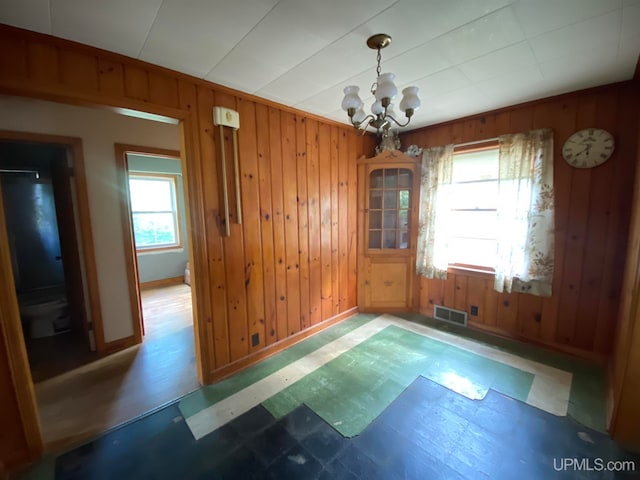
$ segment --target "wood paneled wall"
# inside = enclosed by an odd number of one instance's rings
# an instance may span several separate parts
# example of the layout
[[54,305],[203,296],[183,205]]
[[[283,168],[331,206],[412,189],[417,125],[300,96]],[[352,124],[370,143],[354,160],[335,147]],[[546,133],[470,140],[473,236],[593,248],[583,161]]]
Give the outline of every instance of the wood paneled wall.
[[[620,306],[619,322],[612,357],[609,382],[611,404],[609,408],[611,415],[609,429],[613,438],[626,447],[636,452],[640,451],[640,407],[638,401],[640,397],[640,169],[636,173],[627,256],[627,263],[624,276]],[[637,150],[637,164],[640,164],[640,141]],[[638,137],[640,140],[640,111],[639,113]]]
[[[400,135],[404,148],[412,144],[424,147],[489,139],[499,135],[549,127],[554,130],[554,178],[556,197],[556,257],[552,298],[542,298],[520,293],[500,294],[493,290],[493,277],[455,272],[449,275],[446,281],[420,279],[420,309],[431,316],[434,303],[469,311],[471,305],[479,306],[479,316],[468,318],[472,326],[501,334],[539,342],[587,356],[602,358],[611,351],[619,304],[626,249],[636,156],[639,97],[637,84],[625,83],[555,97],[417,130]],[[615,135],[616,151],[607,163],[593,169],[574,169],[562,159],[561,148],[568,136],[577,130],[593,126],[606,129]]]
[[[372,153],[376,138],[359,136],[352,128],[139,61],[75,43],[0,25],[0,93],[22,95],[71,103],[126,108],[182,119],[185,195],[188,200],[192,266],[196,296],[196,349],[201,360],[199,376],[207,383],[246,364],[276,343],[287,344],[295,333],[321,328],[324,321],[335,320],[356,308],[356,158]],[[231,131],[226,128],[222,137],[212,122],[213,105],[239,110],[241,122],[238,138],[240,181],[243,221],[236,223]],[[221,142],[227,154],[231,208],[231,237],[223,237],[220,167]],[[14,387],[0,376],[0,395],[3,399]],[[256,333],[259,338],[254,346],[251,340]],[[18,412],[2,412],[18,418]],[[21,432],[2,432],[17,437]],[[0,459],[6,458],[5,452],[0,450]]]

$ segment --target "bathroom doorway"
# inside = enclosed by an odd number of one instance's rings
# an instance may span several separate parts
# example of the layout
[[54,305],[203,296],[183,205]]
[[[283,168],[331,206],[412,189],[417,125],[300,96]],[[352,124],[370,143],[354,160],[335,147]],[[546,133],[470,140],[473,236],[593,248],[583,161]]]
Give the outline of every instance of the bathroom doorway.
[[97,353],[87,301],[86,283],[83,278],[84,267],[81,256],[81,239],[78,233],[78,203],[72,154],[66,145],[3,139],[0,143],[0,180],[15,289],[19,306],[22,328],[33,381],[37,383],[97,359]]

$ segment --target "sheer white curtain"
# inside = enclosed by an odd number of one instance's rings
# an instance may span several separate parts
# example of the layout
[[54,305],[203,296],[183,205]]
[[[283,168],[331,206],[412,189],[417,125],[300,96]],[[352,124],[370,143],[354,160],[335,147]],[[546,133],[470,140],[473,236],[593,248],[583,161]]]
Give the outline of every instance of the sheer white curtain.
[[[423,149],[421,179],[419,214],[419,223],[416,266],[417,273],[428,278],[446,278],[448,262],[446,241],[447,235],[441,233],[446,231],[446,221],[442,212],[446,213],[447,189],[442,187],[451,183],[453,164],[453,145],[447,145]],[[441,232],[440,236],[435,234]]]
[[517,291],[542,296],[551,296],[554,262],[554,203],[553,180],[553,132],[550,128],[516,134],[499,136],[499,192],[497,246],[497,261],[495,267],[495,291]]

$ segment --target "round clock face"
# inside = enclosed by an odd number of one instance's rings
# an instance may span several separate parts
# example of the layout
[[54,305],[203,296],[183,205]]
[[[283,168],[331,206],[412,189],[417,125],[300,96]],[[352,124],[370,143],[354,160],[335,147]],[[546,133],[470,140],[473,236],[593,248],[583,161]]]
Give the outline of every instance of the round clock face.
[[564,159],[571,165],[577,168],[589,168],[597,166],[603,163],[610,157],[614,150],[615,145],[613,136],[608,132],[604,130],[596,128],[588,128],[579,131],[571,135],[564,144],[562,152]]

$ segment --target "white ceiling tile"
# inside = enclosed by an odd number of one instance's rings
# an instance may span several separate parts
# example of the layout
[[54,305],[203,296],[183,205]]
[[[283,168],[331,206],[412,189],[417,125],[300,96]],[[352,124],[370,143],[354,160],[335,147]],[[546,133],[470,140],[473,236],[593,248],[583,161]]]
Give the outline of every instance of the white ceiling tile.
[[523,68],[536,64],[536,59],[527,41],[523,41],[469,61],[457,66],[471,81],[482,81],[500,75],[500,74]]
[[111,0],[107,2],[99,0],[51,0],[52,33],[57,36],[137,58],[140,52],[148,31],[163,0],[144,0],[133,2],[126,0]]
[[525,38],[511,8],[507,7],[463,26],[436,39],[433,43],[435,47],[441,49],[453,64],[459,64],[469,60],[518,42]]
[[506,72],[492,78],[476,83],[477,88],[486,96],[490,98],[494,98],[504,99],[505,102],[511,102],[515,99],[522,99],[518,101],[525,101],[531,99],[532,93],[543,82],[543,77],[537,64],[522,67],[522,68]]
[[390,58],[406,50],[422,44],[443,34],[510,4],[510,0],[459,0],[455,1],[447,0],[401,0],[385,11],[368,22],[363,27],[369,35],[382,32],[390,34],[393,38],[392,46],[385,50],[389,52]]
[[577,90],[624,80],[632,78],[635,66],[626,59],[619,57],[611,53],[616,51],[617,43],[608,43],[591,50],[589,56],[575,55],[555,58],[540,63],[540,69],[549,88],[554,90],[553,94]]
[[276,4],[278,0],[255,0],[239,2],[230,2],[223,0],[194,0],[187,2],[179,0],[164,0],[139,57],[143,60],[185,72],[201,78],[205,76]]
[[321,112],[322,116],[336,110],[336,106],[340,106],[343,96],[342,90],[339,88],[329,88],[296,104],[295,107],[303,110],[312,109],[317,112]]
[[[206,78],[226,84],[232,82],[249,91],[255,92],[348,33],[355,27],[388,6],[391,0],[331,0],[320,2],[313,0],[282,0],[221,62],[217,64]],[[244,77],[245,70],[243,66],[247,62],[258,62],[259,71],[248,77]]]
[[[543,34],[528,40],[539,63],[565,56],[569,62],[564,66],[568,69],[571,65],[571,56],[576,61],[590,57],[593,50],[599,50],[602,45],[618,44],[621,20],[621,9],[613,12]],[[610,52],[615,56],[617,52],[617,48]]]
[[293,68],[258,91],[258,95],[265,94],[287,96],[293,103],[297,103],[324,90],[329,86],[335,85],[360,73],[368,68],[375,72],[375,52],[366,47],[366,38],[363,34],[350,33],[331,45],[323,49],[307,60]]
[[514,1],[513,7],[527,37],[531,37],[600,15],[613,11],[621,7],[621,0],[539,0],[535,1],[527,0]]
[[418,95],[423,101],[439,97],[452,91],[459,90],[470,85],[469,79],[456,67],[452,67],[419,80],[412,83],[419,88]]
[[50,34],[51,30],[49,0],[3,0],[0,3],[0,23],[14,26],[42,33]]
[[625,52],[629,50],[631,51],[635,50],[637,56],[640,51],[640,2],[638,4],[624,8],[622,14],[622,23],[620,35],[620,50]]

